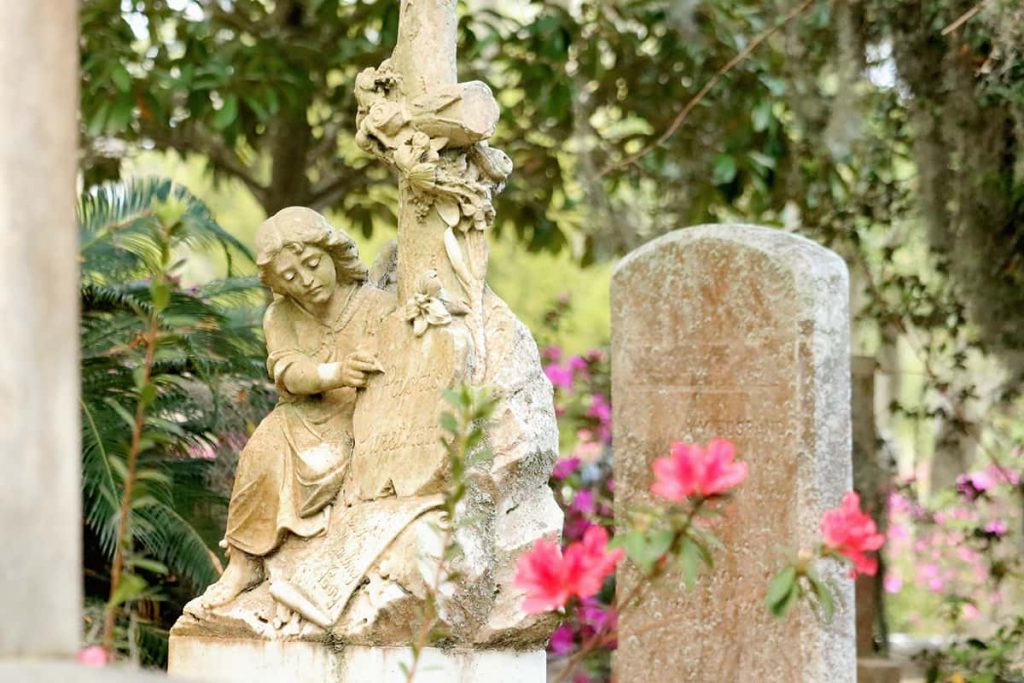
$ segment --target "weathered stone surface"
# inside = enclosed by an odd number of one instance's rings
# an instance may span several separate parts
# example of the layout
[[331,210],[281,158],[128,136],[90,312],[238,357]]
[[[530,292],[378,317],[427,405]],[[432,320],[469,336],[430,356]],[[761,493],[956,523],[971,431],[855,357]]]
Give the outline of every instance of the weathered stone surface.
[[137,670],[130,667],[123,667],[114,665],[101,668],[88,667],[72,662],[0,661],[0,680],[9,683],[181,683],[182,679],[167,677],[157,672]]
[[[620,681],[697,681],[852,682],[856,673],[852,583],[833,562],[822,568],[839,589],[837,612],[830,625],[822,625],[813,614],[801,609],[782,622],[772,618],[764,604],[767,585],[785,558],[816,543],[821,513],[837,504],[850,485],[849,344],[846,265],[835,254],[795,235],[753,226],[715,225],[677,231],[652,242],[627,256],[616,269],[612,282],[613,386],[616,500],[618,519],[629,505],[649,502],[650,462],[667,453],[673,440],[703,442],[715,436],[732,439],[751,470],[716,531],[728,549],[717,554],[716,568],[689,593],[672,576],[635,611],[622,614],[616,665]],[[638,576],[627,563],[619,572],[620,591],[627,594]]]
[[78,131],[76,122],[78,80],[77,5],[73,0],[5,3],[0,28],[0,317],[6,324],[0,339],[0,414],[4,415],[0,439],[0,523],[6,551],[0,563],[0,658],[70,656],[77,650],[80,635],[81,573],[80,433],[78,395],[78,247],[74,213]]
[[[412,661],[408,648],[347,647],[334,650],[318,642],[272,642],[256,640],[206,639],[189,637],[174,639],[169,654],[171,670],[176,673],[176,679],[225,683],[295,683],[301,671],[301,680],[329,683],[405,683],[407,676],[402,667]],[[543,650],[526,651],[485,649],[470,650],[425,648],[418,666],[415,683],[535,683],[543,680],[546,656]]]
[[369,500],[388,495],[407,496],[429,495],[443,490],[446,480],[448,455],[442,446],[438,416],[452,407],[443,400],[443,391],[466,380],[466,358],[472,342],[462,326],[449,326],[418,337],[400,314],[388,318],[372,342],[384,371],[370,379],[356,406],[353,421],[355,439],[351,479],[345,490],[346,501]]

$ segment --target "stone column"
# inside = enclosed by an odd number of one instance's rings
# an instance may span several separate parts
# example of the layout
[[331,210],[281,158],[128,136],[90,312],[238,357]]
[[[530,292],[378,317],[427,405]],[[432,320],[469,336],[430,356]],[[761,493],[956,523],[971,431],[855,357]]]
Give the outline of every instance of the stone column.
[[[703,574],[694,591],[686,592],[679,577],[670,575],[645,600],[640,609],[622,615],[616,664],[619,681],[719,681],[853,682],[856,675],[853,584],[836,563],[822,564],[827,577],[839,589],[836,614],[828,626],[802,607],[782,621],[771,616],[764,603],[768,583],[787,558],[818,543],[820,518],[851,486],[848,288],[846,266],[837,255],[803,238],[772,229],[738,225],[712,225],[673,232],[633,252],[618,265],[612,280],[612,349],[616,500],[618,520],[629,505],[650,503],[651,461],[668,453],[671,441],[704,442],[716,436],[733,440],[751,472],[715,531],[727,547],[717,554],[714,572]],[[619,590],[627,594],[638,577],[627,561],[619,571]]]
[[0,659],[72,656],[79,644],[81,589],[80,435],[79,426],[77,234],[74,217],[77,152],[77,2],[71,0],[6,3],[0,27],[0,316],[5,328],[0,337],[0,472],[0,523],[6,550],[0,564]]

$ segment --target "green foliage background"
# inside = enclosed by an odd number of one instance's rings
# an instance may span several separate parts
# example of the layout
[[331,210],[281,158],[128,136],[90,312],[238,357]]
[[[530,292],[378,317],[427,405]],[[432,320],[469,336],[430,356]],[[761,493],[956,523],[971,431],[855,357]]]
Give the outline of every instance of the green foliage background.
[[[669,230],[707,222],[754,222],[804,234],[838,251],[851,267],[855,352],[880,360],[878,422],[895,471],[926,495],[951,488],[957,473],[1017,453],[1023,444],[1021,392],[1024,355],[1024,5],[1014,0],[811,0],[784,25],[780,19],[799,5],[786,0],[478,0],[460,3],[460,77],[488,81],[502,105],[503,118],[493,144],[509,152],[517,167],[498,205],[491,284],[536,331],[563,291],[574,297],[555,340],[576,353],[608,341],[608,279],[614,258]],[[82,6],[81,169],[86,189],[102,181],[156,173],[193,188],[228,232],[246,244],[265,215],[291,203],[320,208],[360,240],[367,261],[394,235],[396,191],[388,171],[355,148],[354,75],[386,58],[396,37],[398,0],[83,0]],[[626,163],[675,124],[686,103],[738,53],[768,32],[772,34],[703,98],[675,133],[633,163]],[[190,252],[180,273],[186,286],[222,277],[226,262],[215,252]]]

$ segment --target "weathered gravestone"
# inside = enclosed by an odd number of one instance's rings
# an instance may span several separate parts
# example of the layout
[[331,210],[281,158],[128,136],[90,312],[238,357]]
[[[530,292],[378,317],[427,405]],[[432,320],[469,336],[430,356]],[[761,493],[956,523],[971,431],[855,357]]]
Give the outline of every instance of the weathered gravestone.
[[[650,503],[651,461],[668,453],[671,441],[705,442],[715,436],[732,440],[751,471],[715,531],[727,547],[716,555],[716,566],[689,592],[671,575],[635,610],[621,615],[616,665],[619,681],[816,682],[854,682],[856,670],[852,582],[836,564],[825,572],[838,588],[837,612],[829,625],[802,608],[778,621],[765,608],[766,587],[783,562],[802,548],[811,548],[819,539],[821,513],[837,504],[851,485],[849,343],[846,266],[837,255],[805,239],[776,230],[742,225],[711,225],[673,232],[631,253],[617,266],[612,283],[612,348],[615,463],[617,519],[629,505]],[[619,591],[628,593],[638,576],[626,562],[619,570]]]
[[[312,210],[292,206],[267,220],[257,233],[257,264],[275,297],[265,317],[270,371],[281,400],[257,429],[241,455],[227,521],[228,566],[222,579],[189,605],[171,633],[170,672],[223,680],[295,681],[351,683],[403,681],[429,593],[436,592],[439,627],[446,629],[445,648],[427,648],[417,681],[478,681],[529,683],[544,679],[545,645],[554,621],[521,612],[522,593],[511,585],[518,555],[543,536],[558,535],[563,518],[547,482],[559,446],[551,390],[530,332],[485,284],[488,254],[486,232],[495,218],[492,200],[513,168],[507,156],[486,144],[497,123],[498,105],[486,84],[456,82],[456,0],[400,0],[399,39],[392,58],[357,75],[357,144],[395,170],[400,194],[398,247],[369,272],[350,238]],[[461,553],[438,578],[445,524],[440,508],[450,477],[439,421],[443,391],[463,382],[494,389],[499,401],[485,442],[495,459],[472,475],[455,537]]]

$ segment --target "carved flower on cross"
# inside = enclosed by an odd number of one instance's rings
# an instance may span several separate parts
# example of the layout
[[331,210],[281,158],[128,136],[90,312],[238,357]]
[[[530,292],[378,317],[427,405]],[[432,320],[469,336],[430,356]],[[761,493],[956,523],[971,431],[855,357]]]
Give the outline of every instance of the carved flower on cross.
[[437,272],[431,269],[425,272],[418,280],[416,291],[406,304],[405,311],[405,319],[412,322],[414,333],[417,337],[422,336],[430,326],[442,326],[450,324],[452,320],[452,316],[447,307],[447,297]]

